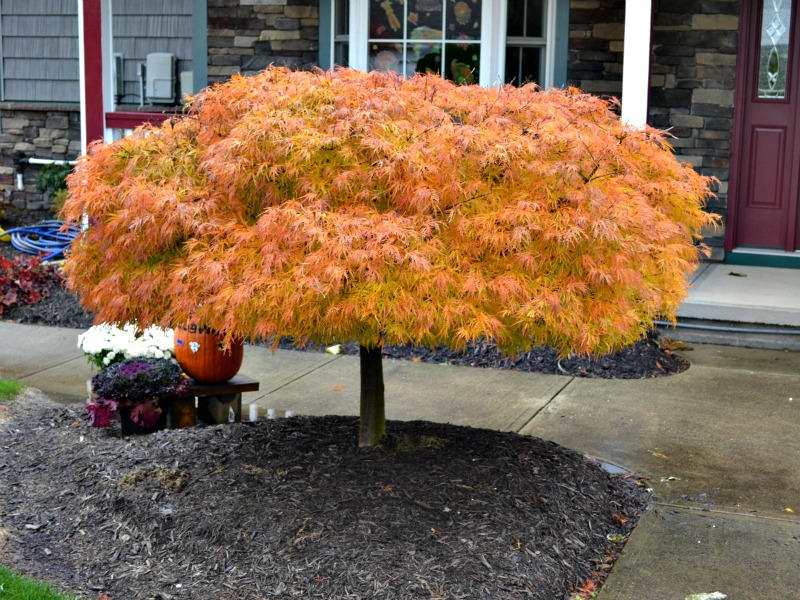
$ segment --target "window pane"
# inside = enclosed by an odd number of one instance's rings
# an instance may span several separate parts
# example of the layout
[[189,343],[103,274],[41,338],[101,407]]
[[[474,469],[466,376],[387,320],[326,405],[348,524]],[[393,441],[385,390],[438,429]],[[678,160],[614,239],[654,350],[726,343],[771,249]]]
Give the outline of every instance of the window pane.
[[388,43],[379,44],[371,43],[369,49],[368,66],[369,70],[388,71],[392,71],[403,74],[403,65],[402,44]]
[[546,0],[528,0],[527,4],[526,17],[525,37],[535,37],[540,38],[544,36],[544,24],[545,18],[544,13]]
[[512,37],[530,37],[541,38],[544,34],[545,10],[546,0],[508,0],[507,29],[507,36]]
[[336,43],[334,47],[334,64],[338,66],[347,67],[349,66],[349,44],[345,42],[343,43]]
[[791,0],[773,0],[768,2],[764,1],[763,5],[759,68],[758,91],[758,98],[769,98],[782,99],[786,97],[786,80],[788,56],[790,46]]
[[415,72],[429,72],[436,73],[460,83],[477,83],[480,52],[481,18],[482,0],[369,0],[370,18],[370,36],[368,44],[368,69],[393,71],[409,76]]
[[532,82],[540,82],[542,71],[542,59],[543,55],[542,48],[538,47],[518,47],[508,46],[506,50],[506,65],[505,82],[511,84],[519,86]]
[[350,9],[349,0],[337,0],[335,8],[335,15],[336,13],[335,21],[334,36],[342,35],[349,35],[349,15]]
[[445,77],[455,82],[460,85],[477,83],[479,78],[479,68],[480,44],[446,44],[445,49],[444,61],[445,65]]
[[507,36],[512,37],[524,37],[525,11],[526,0],[508,0],[507,27]]
[[428,43],[426,44],[408,44],[408,75],[414,72],[425,73],[441,74],[442,43],[434,44]]
[[390,0],[370,0],[370,32],[369,34],[371,39],[402,39],[404,35],[403,21],[404,17],[404,3],[402,0],[393,2]]
[[[409,0],[408,5],[408,25],[409,31],[419,28],[423,30],[428,29],[438,32],[438,38],[441,38],[441,34],[443,26],[443,0]],[[430,39],[430,37],[417,38],[420,39]]]
[[457,2],[448,2],[448,13],[446,17],[447,39],[453,40],[468,39],[480,39],[481,25],[481,2],[467,1],[462,0]]

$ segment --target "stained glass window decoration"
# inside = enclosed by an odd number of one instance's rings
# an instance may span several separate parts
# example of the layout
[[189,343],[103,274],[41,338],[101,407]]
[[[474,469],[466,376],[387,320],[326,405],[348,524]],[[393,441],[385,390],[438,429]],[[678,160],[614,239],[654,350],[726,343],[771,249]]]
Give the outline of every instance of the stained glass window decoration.
[[434,72],[460,83],[477,83],[479,75],[482,0],[369,0],[369,15],[368,68],[395,71],[407,77],[417,72]]
[[787,76],[790,44],[790,26],[792,18],[791,0],[764,0],[762,12],[759,67],[757,96],[761,99],[784,99],[786,95]]

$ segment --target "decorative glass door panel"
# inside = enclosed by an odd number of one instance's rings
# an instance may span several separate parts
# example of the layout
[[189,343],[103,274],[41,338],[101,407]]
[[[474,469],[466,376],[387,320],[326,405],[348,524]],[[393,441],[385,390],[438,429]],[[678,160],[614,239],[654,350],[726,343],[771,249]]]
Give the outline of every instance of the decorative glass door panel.
[[758,70],[758,82],[757,97],[768,99],[782,99],[786,98],[787,82],[787,76],[789,69],[789,52],[791,45],[790,40],[792,17],[792,0],[764,0],[761,15],[760,50]]
[[430,72],[439,74],[458,83],[474,83],[478,81],[479,70],[482,0],[370,0],[369,12],[368,69],[394,71],[407,77],[417,72]]

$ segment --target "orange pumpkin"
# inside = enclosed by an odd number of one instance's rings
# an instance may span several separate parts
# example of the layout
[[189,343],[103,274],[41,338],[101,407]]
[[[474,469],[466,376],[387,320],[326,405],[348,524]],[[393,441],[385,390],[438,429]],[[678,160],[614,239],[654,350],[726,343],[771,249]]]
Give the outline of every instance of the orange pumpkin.
[[237,374],[243,361],[243,341],[232,341],[227,351],[224,348],[223,336],[214,331],[204,327],[200,327],[191,323],[188,327],[175,328],[174,346],[175,356],[183,371],[197,382],[204,383],[219,383],[227,381]]

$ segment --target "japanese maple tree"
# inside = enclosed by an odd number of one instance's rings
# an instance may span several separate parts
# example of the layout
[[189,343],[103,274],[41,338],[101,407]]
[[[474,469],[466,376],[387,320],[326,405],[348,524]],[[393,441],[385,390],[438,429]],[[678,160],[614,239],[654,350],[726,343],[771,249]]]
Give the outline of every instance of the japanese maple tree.
[[349,70],[297,72],[273,67],[254,77],[236,77],[194,96],[182,117],[156,127],[145,126],[113,144],[95,143],[69,178],[70,193],[62,214],[69,225],[88,215],[91,225],[74,244],[65,268],[68,283],[101,321],[171,326],[194,320],[234,338],[277,339],[281,336],[323,343],[355,339],[361,347],[361,445],[375,444],[385,431],[381,346],[384,342],[462,348],[471,340],[489,338],[508,354],[546,343],[564,352],[603,353],[633,342],[649,328],[653,317],[673,318],[699,257],[698,236],[714,219],[702,209],[711,183],[674,157],[661,132],[622,125],[607,102],[574,89],[540,91],[536,86],[489,88],[457,85],[432,75],[404,79],[392,74]]

